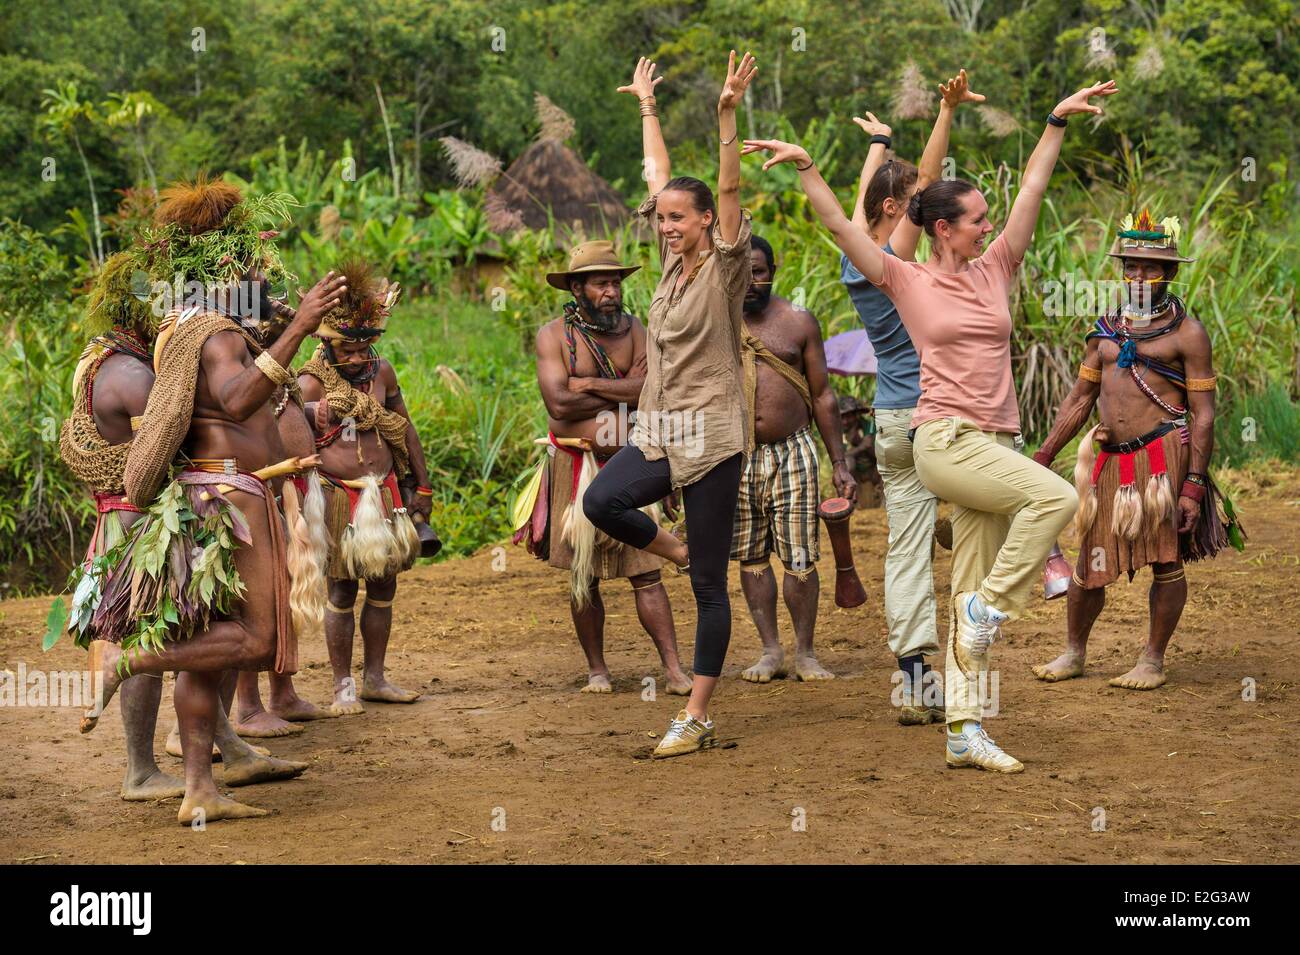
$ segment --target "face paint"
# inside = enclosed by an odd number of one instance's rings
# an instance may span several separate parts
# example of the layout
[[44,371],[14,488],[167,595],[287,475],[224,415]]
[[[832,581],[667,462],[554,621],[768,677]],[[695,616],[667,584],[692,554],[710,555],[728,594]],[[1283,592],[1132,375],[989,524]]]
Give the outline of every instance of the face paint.
[[1141,279],[1125,278],[1125,299],[1122,312],[1136,325],[1142,325],[1148,323],[1164,302],[1167,284],[1163,278],[1155,281],[1148,281]]

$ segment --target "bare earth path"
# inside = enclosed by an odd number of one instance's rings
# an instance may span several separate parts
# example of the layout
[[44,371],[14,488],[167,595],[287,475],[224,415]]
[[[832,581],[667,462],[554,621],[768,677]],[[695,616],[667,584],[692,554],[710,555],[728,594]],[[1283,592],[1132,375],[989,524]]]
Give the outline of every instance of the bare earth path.
[[[1054,658],[1062,641],[1065,602],[1036,603],[995,650],[1002,712],[987,723],[994,737],[1027,765],[1023,776],[945,771],[942,728],[896,726],[880,602],[885,512],[859,512],[853,522],[859,569],[872,599],[863,609],[837,610],[824,574],[818,655],[840,678],[827,684],[746,684],[737,675],[757,658],[758,641],[733,576],[734,636],[714,714],[730,747],[659,763],[647,756],[681,699],[642,700],[644,676],[662,678],[625,586],[605,586],[614,695],[579,695],[584,671],[567,615],[564,578],[514,548],[412,571],[399,588],[390,671],[395,681],[427,694],[412,707],[370,705],[363,716],[311,724],[302,736],[271,742],[276,755],[312,761],[312,769],[298,781],[237,789],[239,798],[276,811],[270,818],[190,830],[175,825],[177,803],[127,804],[117,797],[124,761],[117,706],[92,737],[79,737],[75,709],[0,706],[0,863],[536,862],[1300,862],[1300,746],[1295,705],[1300,674],[1300,481],[1293,477],[1239,500],[1252,539],[1248,551],[1189,568],[1190,604],[1170,652],[1170,684],[1149,694],[1109,688],[1105,679],[1129,669],[1141,645],[1149,574],[1112,589],[1083,679],[1052,685],[1034,680],[1029,666]],[[65,642],[44,656],[38,645],[49,600],[0,603],[0,668],[78,669],[85,656]],[[330,698],[323,641],[304,638],[299,690],[320,704]],[[685,577],[668,581],[687,661],[695,615]],[[940,550],[936,584],[947,592],[948,554]],[[157,748],[171,722],[169,679]],[[1245,679],[1255,681],[1256,701],[1241,699]],[[1105,813],[1105,831],[1094,831],[1097,806]],[[179,775],[179,761],[161,755],[162,765]]]

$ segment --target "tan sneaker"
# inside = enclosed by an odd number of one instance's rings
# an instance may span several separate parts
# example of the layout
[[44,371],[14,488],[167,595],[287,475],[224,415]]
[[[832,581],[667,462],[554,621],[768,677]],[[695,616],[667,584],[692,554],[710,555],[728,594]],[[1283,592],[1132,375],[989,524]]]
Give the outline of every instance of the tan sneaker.
[[711,720],[701,721],[691,716],[686,709],[682,709],[671,722],[668,730],[653,752],[653,758],[666,758],[690,753],[716,746],[715,723]]
[[976,768],[1010,774],[1022,772],[1024,768],[1022,763],[1000,749],[977,723],[974,728],[960,733],[947,732],[946,764],[950,768]]

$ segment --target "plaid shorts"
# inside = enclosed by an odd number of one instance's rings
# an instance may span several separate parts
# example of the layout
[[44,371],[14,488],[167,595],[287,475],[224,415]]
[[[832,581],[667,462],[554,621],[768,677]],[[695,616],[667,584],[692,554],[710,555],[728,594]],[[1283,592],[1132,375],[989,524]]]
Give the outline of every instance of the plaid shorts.
[[766,561],[774,550],[784,564],[797,569],[811,566],[819,557],[819,534],[817,508],[819,499],[817,451],[810,427],[806,426],[784,440],[758,445],[749,457],[741,478],[730,559],[746,563]]

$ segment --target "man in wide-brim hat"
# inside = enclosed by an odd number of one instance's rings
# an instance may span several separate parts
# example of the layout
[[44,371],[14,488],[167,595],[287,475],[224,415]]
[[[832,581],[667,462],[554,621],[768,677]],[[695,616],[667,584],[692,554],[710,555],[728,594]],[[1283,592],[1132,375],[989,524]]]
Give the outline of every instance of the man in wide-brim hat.
[[[548,284],[571,295],[561,315],[539,329],[536,342],[538,384],[548,413],[547,455],[529,489],[535,496],[531,508],[525,500],[516,543],[527,538],[529,550],[558,568],[569,570],[571,612],[579,642],[587,658],[588,678],[582,692],[606,693],[613,689],[603,652],[605,613],[598,582],[615,578],[630,579],[639,619],[656,646],[665,669],[668,693],[688,694],[692,683],[679,664],[671,607],[661,579],[661,558],[619,543],[596,529],[583,513],[582,496],[599,469],[626,441],[630,428],[629,415],[637,406],[645,376],[646,332],[641,320],[623,309],[622,282],[640,267],[622,264],[611,241],[589,241],[572,249],[567,269],[547,274]],[[657,504],[645,510],[657,521],[661,511]]]
[[1215,379],[1209,335],[1169,288],[1181,263],[1193,261],[1178,252],[1179,225],[1175,217],[1155,223],[1145,209],[1137,220],[1126,216],[1111,254],[1123,264],[1124,296],[1118,308],[1099,319],[1086,337],[1085,354],[1075,386],[1058,411],[1052,431],[1034,458],[1045,466],[1079,432],[1097,405],[1101,421],[1081,442],[1075,475],[1081,504],[1077,522],[1080,554],[1068,591],[1067,648],[1056,660],[1033,668],[1038,678],[1052,682],[1083,675],[1088,634],[1105,604],[1105,588],[1123,573],[1131,579],[1144,566],[1151,565],[1150,626],[1145,648],[1132,670],[1109,681],[1113,687],[1151,690],[1165,683],[1164,654],[1187,599],[1184,561],[1212,557],[1230,538],[1218,512],[1218,494],[1207,472],[1213,448]]
[[583,243],[575,247],[571,252],[568,268],[563,271],[548,273],[546,277],[548,284],[557,289],[577,295],[571,284],[575,277],[607,273],[618,276],[620,288],[622,280],[639,270],[641,266],[628,266],[621,263],[612,242],[605,240],[597,240]]

